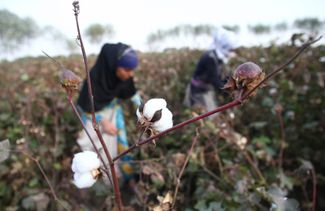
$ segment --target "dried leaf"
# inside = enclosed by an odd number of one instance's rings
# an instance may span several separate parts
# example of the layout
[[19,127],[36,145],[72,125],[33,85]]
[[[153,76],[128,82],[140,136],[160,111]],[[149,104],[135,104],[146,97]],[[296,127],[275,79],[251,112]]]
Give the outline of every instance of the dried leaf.
[[223,89],[230,91],[232,91],[236,89],[237,89],[236,82],[234,78],[232,77],[230,77],[226,83],[222,88]]
[[22,204],[23,208],[27,209],[40,211],[42,210],[46,210],[50,201],[50,199],[47,195],[43,193],[39,193],[39,194],[31,196],[27,196],[29,197],[23,199]]
[[167,193],[164,197],[162,196],[157,196],[157,198],[160,203],[160,204],[152,208],[153,211],[167,211],[171,210],[171,206],[173,202],[173,200],[171,192],[167,192]]
[[9,156],[10,144],[8,139],[1,141],[0,144],[0,162],[2,162],[8,158]]
[[164,198],[162,202],[163,203],[170,203],[170,205],[173,201],[173,200],[171,192],[168,192]]
[[146,165],[142,167],[142,173],[146,175],[150,175],[154,173],[156,171],[153,169],[151,168],[153,167]]

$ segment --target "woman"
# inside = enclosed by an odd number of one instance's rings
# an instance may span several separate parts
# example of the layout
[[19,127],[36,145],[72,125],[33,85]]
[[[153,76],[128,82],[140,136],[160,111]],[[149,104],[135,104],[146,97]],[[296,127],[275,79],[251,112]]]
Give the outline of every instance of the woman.
[[[94,105],[96,119],[99,124],[102,134],[110,153],[113,158],[119,153],[120,153],[128,148],[128,143],[126,135],[126,131],[122,108],[120,104],[121,100],[130,99],[138,107],[140,104],[141,99],[135,88],[133,79],[134,71],[138,64],[138,59],[135,51],[128,45],[121,43],[115,44],[105,44],[102,48],[99,54],[96,62],[90,72],[93,93]],[[82,115],[83,120],[91,135],[94,139],[96,145],[100,152],[104,155],[102,147],[92,126],[91,119],[91,105],[88,92],[88,85],[86,80],[84,82],[77,101],[78,107]],[[84,131],[82,131],[78,140],[77,141],[82,150],[94,150],[92,144]],[[123,162],[120,166],[124,179],[128,180],[132,174],[132,168],[128,162]],[[123,161],[127,161],[131,158],[128,156],[124,156],[120,159]]]
[[221,77],[221,71],[223,64],[226,64],[232,54],[232,51],[237,47],[235,39],[233,33],[222,28],[218,28],[215,32],[213,36],[213,41],[211,46],[209,50],[204,53],[201,57],[197,65],[191,81],[187,88],[184,102],[187,106],[198,107],[206,111],[210,111],[217,107],[217,104],[215,94],[215,90],[219,90],[223,87],[224,83]]

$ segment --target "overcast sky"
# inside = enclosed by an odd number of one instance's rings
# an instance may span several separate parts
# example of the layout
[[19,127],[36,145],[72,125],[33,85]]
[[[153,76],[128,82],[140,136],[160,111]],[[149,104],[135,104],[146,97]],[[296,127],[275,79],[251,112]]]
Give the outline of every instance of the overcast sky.
[[[274,24],[285,21],[290,24],[295,20],[299,18],[312,17],[316,17],[325,22],[325,0],[223,0],[225,1],[217,0],[118,0],[114,1],[106,0],[80,0],[81,11],[79,16],[81,28],[85,28],[91,23],[111,24],[116,32],[115,39],[123,41],[139,48],[144,44],[149,33],[154,32],[159,29],[167,29],[180,24],[190,24],[195,25],[199,24],[226,25],[238,25],[242,28],[259,23],[266,24]],[[72,9],[72,0],[0,0],[0,9],[6,9],[22,17],[31,17],[41,26],[49,25],[58,29],[68,37],[76,37],[76,32],[73,12]]]

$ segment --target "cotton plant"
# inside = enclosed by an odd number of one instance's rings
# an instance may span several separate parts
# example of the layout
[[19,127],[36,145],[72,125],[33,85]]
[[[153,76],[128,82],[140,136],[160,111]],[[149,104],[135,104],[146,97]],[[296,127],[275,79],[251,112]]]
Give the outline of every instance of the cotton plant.
[[143,131],[144,132],[145,132],[150,136],[157,134],[170,128],[173,127],[173,115],[171,111],[167,108],[167,103],[165,99],[161,98],[154,98],[149,100],[145,103],[140,105],[136,112],[136,114],[138,118],[138,124]]
[[96,153],[91,151],[85,151],[75,154],[74,156],[71,167],[74,174],[73,179],[74,177],[73,183],[79,188],[88,188],[92,186],[97,180],[101,173],[99,169],[100,167],[100,161],[98,158]]

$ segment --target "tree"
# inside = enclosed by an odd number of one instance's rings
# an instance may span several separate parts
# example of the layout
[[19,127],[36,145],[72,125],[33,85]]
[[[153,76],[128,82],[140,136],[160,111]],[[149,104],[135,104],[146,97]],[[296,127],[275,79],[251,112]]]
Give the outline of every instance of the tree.
[[266,34],[270,33],[271,29],[270,30],[270,26],[261,24],[259,24],[252,26],[248,26],[249,31],[250,31],[256,34]]
[[111,38],[114,36],[115,32],[112,26],[110,25],[92,24],[85,30],[85,34],[88,39],[93,43],[98,43],[102,41],[104,39],[105,35],[109,38]]
[[5,52],[12,52],[19,49],[23,44],[30,39],[38,36],[39,28],[33,19],[29,18],[24,18],[26,19],[21,18],[15,14],[7,10],[0,10],[0,49]]
[[241,28],[237,25],[223,25],[222,27],[227,30],[231,31],[235,33],[239,33],[240,29]]
[[288,28],[288,26],[286,22],[282,22],[280,23],[276,23],[278,24],[274,25],[274,29],[277,31],[286,31]]
[[295,20],[294,25],[296,27],[300,29],[307,30],[311,32],[315,32],[321,29],[323,24],[319,19],[315,18],[305,18],[303,19],[299,19]]

